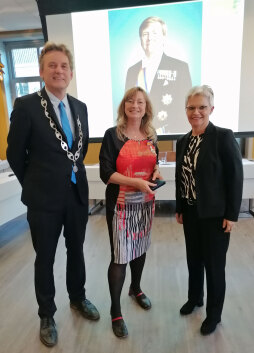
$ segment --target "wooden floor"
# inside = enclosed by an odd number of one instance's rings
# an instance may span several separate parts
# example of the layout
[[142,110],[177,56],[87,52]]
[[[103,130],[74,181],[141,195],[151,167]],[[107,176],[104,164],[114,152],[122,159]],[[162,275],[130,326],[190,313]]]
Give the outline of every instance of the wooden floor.
[[0,227],[0,353],[43,353],[49,351],[53,353],[205,353],[253,353],[254,334],[254,218],[240,218],[231,237],[227,261],[227,291],[222,320],[215,333],[207,337],[202,337],[198,331],[205,316],[205,308],[200,308],[188,317],[181,317],[178,310],[187,298],[187,274],[184,241],[182,227],[176,223],[170,205],[158,204],[156,208],[156,215],[154,219],[152,244],[148,254],[142,282],[142,288],[152,300],[152,309],[147,312],[138,307],[127,294],[130,281],[130,273],[128,269],[122,296],[122,310],[129,332],[129,337],[121,340],[112,334],[109,310],[110,303],[107,280],[107,271],[110,255],[104,209],[89,217],[85,246],[85,251],[87,274],[87,296],[97,307],[101,314],[101,319],[97,322],[91,322],[82,318],[79,314],[70,309],[65,283],[65,267],[66,259],[63,238],[60,239],[55,261],[56,302],[58,309],[55,318],[58,327],[59,339],[58,345],[50,349],[41,344],[39,337],[39,322],[33,284],[33,272],[34,254],[25,215]]

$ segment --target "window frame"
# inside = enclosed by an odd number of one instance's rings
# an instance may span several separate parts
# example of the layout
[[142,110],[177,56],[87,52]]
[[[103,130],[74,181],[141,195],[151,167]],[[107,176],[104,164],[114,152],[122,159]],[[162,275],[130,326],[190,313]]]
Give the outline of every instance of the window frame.
[[12,102],[13,103],[17,97],[16,86],[17,83],[19,83],[40,82],[40,89],[42,89],[43,85],[43,81],[41,77],[40,76],[20,77],[15,77],[15,72],[14,65],[12,57],[12,50],[15,49],[36,48],[37,49],[37,53],[38,61],[39,63],[39,49],[45,45],[44,41],[39,39],[35,39],[37,40],[27,40],[17,41],[5,42],[5,47],[8,66],[9,78],[10,89]]

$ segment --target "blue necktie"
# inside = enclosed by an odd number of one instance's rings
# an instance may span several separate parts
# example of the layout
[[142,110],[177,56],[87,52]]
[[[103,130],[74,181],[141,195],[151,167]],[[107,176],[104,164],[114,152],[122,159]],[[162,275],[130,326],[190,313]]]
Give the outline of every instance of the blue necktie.
[[[73,141],[73,138],[72,133],[67,115],[64,104],[62,101],[59,104],[60,116],[63,130],[67,138],[68,145],[69,149],[71,149]],[[72,169],[71,181],[75,184],[76,184],[76,177],[74,172]]]

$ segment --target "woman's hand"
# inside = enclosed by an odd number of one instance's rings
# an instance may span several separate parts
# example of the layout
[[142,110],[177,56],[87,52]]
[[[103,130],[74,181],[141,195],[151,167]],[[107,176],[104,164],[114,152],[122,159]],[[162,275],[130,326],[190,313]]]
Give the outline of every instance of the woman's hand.
[[152,176],[152,180],[158,179],[163,180],[163,178],[160,173],[158,169],[155,169]]
[[152,179],[153,180],[158,179],[163,180],[163,178],[160,173],[158,165],[157,164],[153,172]]
[[225,219],[223,219],[223,224],[222,226],[224,230],[225,228],[224,232],[226,232],[224,233],[231,232],[233,227],[235,223],[235,222]]
[[180,213],[176,213],[175,215],[177,223],[182,224],[183,224],[183,215]]
[[156,186],[156,184],[142,179],[143,178],[137,178],[127,177],[117,172],[114,172],[110,177],[108,181],[108,183],[118,184],[121,185],[125,185],[133,187],[136,189],[140,190],[141,192],[148,193],[154,195],[155,195],[155,192],[151,190],[149,186]]
[[156,184],[154,184],[148,181],[142,179],[136,178],[135,179],[135,188],[141,191],[141,192],[148,193],[154,195],[155,195],[155,192],[151,190],[150,186],[156,186]]

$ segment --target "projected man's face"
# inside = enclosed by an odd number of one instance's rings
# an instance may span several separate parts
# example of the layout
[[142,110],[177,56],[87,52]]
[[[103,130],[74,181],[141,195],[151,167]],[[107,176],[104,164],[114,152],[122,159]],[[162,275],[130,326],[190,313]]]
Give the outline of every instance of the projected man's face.
[[73,75],[72,71],[71,71],[68,57],[62,52],[58,51],[51,51],[46,53],[43,59],[43,65],[40,71],[40,75],[44,81],[47,89],[53,94],[60,99],[61,99],[65,96],[67,88]]
[[131,120],[138,120],[141,124],[141,120],[144,115],[145,115],[146,111],[146,101],[144,96],[142,92],[138,91],[135,95],[126,100],[125,105],[125,113],[128,119],[128,121]]
[[214,108],[215,107],[211,107],[207,97],[206,97],[202,95],[196,95],[194,96],[189,98],[187,104],[186,108],[186,112],[189,122],[190,123],[192,127],[192,131],[194,135],[198,135],[204,132],[209,122],[209,117],[212,112]]
[[151,23],[146,27],[144,29],[141,36],[141,45],[147,57],[149,57],[157,53],[160,53],[163,49],[164,45],[165,37],[162,30],[161,24],[158,22],[153,22],[155,23]]

